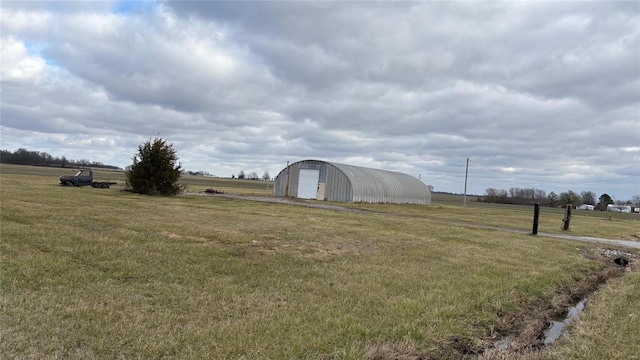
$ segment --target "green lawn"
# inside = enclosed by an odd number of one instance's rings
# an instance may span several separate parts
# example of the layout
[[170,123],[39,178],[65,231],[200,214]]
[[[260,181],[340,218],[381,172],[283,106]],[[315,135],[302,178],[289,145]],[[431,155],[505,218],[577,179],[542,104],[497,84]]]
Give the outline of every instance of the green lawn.
[[[119,358],[173,358],[180,359],[223,358],[261,358],[355,359],[387,355],[397,351],[425,356],[461,358],[460,347],[475,348],[486,345],[488,336],[505,330],[505,319],[521,317],[535,301],[550,301],[559,288],[574,287],[602,267],[602,263],[582,256],[597,245],[494,231],[436,222],[429,218],[529,227],[524,210],[519,218],[509,209],[493,209],[490,216],[483,216],[478,209],[451,205],[424,207],[358,204],[353,206],[381,209],[392,215],[345,212],[204,196],[146,197],[112,189],[59,187],[57,177],[66,171],[2,165],[0,173],[0,289],[2,297],[0,358],[88,359]],[[636,269],[604,286],[593,298],[593,305],[568,335],[548,351],[538,352],[537,357],[584,358],[631,358],[638,355],[639,331],[628,323],[640,312],[638,274]],[[227,193],[270,195],[265,182],[207,178],[183,179],[193,189],[224,188]],[[611,234],[626,234],[638,224],[632,220],[611,221]],[[122,173],[100,172],[98,180],[122,181]],[[607,353],[593,350],[595,339],[610,346]],[[585,228],[597,227],[590,223],[604,220],[585,216]]]

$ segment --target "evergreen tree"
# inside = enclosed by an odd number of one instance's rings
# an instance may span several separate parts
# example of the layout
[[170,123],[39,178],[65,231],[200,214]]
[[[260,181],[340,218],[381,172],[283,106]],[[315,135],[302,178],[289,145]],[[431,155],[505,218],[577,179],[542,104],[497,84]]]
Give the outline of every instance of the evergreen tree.
[[179,187],[177,183],[181,173],[181,165],[176,165],[178,158],[176,152],[172,144],[167,144],[165,140],[160,138],[156,138],[152,141],[150,140],[140,145],[138,149],[138,154],[133,157],[133,164],[130,169],[126,174],[128,188],[137,193],[151,195],[174,195],[179,191]]
[[606,210],[608,205],[610,204],[614,204],[614,202],[610,196],[609,194],[604,193],[599,197],[599,201],[596,207],[596,210],[604,211]]
[[561,193],[559,196],[560,203],[566,206],[570,204],[571,204],[575,207],[578,204],[582,202],[582,198],[576,193],[571,190],[569,190],[569,191]]

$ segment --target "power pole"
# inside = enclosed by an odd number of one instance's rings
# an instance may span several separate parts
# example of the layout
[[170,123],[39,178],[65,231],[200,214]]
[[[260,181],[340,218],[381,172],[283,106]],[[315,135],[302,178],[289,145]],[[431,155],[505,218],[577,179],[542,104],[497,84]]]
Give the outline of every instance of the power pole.
[[468,172],[469,162],[469,158],[467,158],[466,161],[465,182],[464,187],[464,204],[463,204],[466,208],[466,204],[467,186]]

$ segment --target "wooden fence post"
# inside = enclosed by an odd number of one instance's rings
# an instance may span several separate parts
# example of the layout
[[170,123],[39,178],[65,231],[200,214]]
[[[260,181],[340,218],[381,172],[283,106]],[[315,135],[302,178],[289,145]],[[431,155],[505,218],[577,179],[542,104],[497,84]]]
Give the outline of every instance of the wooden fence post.
[[534,205],[534,209],[533,226],[532,233],[533,235],[537,235],[538,231],[539,219],[540,208],[540,204],[539,203],[535,203]]
[[572,204],[567,204],[566,210],[566,214],[564,219],[563,230],[565,231],[569,230],[571,217]]

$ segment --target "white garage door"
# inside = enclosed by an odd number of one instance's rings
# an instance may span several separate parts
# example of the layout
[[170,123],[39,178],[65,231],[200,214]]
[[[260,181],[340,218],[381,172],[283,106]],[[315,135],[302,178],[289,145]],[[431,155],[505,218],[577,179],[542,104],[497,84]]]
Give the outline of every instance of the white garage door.
[[298,186],[298,193],[296,197],[306,199],[315,199],[317,195],[319,175],[320,171],[311,169],[300,169],[299,175]]

